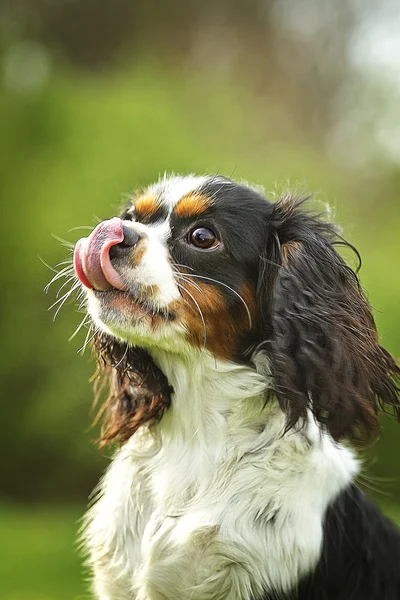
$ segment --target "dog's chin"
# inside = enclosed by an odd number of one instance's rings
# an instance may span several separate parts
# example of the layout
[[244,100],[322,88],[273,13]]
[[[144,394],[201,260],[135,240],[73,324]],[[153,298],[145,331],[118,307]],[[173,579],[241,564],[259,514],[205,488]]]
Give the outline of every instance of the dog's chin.
[[175,344],[178,340],[181,327],[178,323],[177,316],[174,311],[155,306],[151,299],[139,299],[128,292],[114,289],[103,291],[91,290],[88,296],[88,308],[94,322],[99,329],[116,338],[130,343],[134,345],[152,346],[162,341]]

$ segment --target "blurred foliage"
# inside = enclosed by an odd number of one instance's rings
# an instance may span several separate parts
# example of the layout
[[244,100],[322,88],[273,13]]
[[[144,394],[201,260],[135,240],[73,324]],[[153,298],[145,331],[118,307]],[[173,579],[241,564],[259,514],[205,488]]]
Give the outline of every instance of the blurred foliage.
[[[47,298],[43,291],[53,274],[38,257],[53,267],[72,255],[52,234],[74,242],[99,220],[116,213],[126,195],[158,178],[160,172],[219,173],[263,185],[271,197],[286,188],[312,192],[333,208],[334,218],[343,225],[344,235],[360,250],[364,263],[360,277],[373,305],[384,345],[400,357],[398,260],[400,215],[398,198],[400,187],[397,78],[399,63],[389,53],[398,40],[400,14],[394,0],[349,0],[222,0],[218,2],[135,0],[6,0],[0,4],[0,184],[2,260],[0,266],[0,319],[2,347],[0,366],[2,433],[0,440],[0,526],[5,550],[0,565],[1,597],[10,600],[58,600],[89,597],[73,550],[77,518],[84,512],[72,502],[84,503],[107,463],[108,455],[94,446],[98,432],[90,427],[92,394],[89,380],[95,368],[88,349],[80,356],[86,333],[84,329],[67,343],[82,318],[72,301],[62,307],[54,324],[52,319],[62,301],[47,311],[69,289],[61,281],[51,286]],[[365,455],[361,484],[382,504],[392,504],[391,515],[399,516],[400,484],[397,459],[400,449],[399,426],[387,418],[381,442]]]
[[[218,7],[209,0],[201,4],[176,0],[169,7],[153,2],[37,1],[1,4],[0,162],[3,259],[0,269],[1,283],[0,307],[3,354],[0,368],[4,422],[0,450],[3,457],[0,490],[2,498],[25,500],[81,500],[87,496],[107,462],[92,443],[98,435],[90,426],[91,387],[88,381],[94,369],[87,350],[82,358],[77,352],[86,338],[83,330],[68,345],[67,341],[81,320],[73,306],[63,306],[54,326],[52,318],[61,301],[48,314],[47,307],[57,300],[57,285],[52,286],[47,299],[42,291],[52,274],[37,257],[53,266],[71,255],[50,233],[73,242],[90,226],[116,212],[123,199],[134,189],[155,180],[163,171],[220,173],[264,185],[271,196],[287,187],[314,192],[333,206],[336,219],[344,225],[344,235],[360,249],[365,264],[360,275],[374,307],[384,344],[394,353],[400,356],[400,341],[397,324],[400,287],[396,255],[398,251],[400,170],[393,158],[389,160],[376,136],[385,107],[386,86],[375,96],[373,80],[366,85],[351,59],[361,29],[378,19],[390,0],[383,2],[377,13],[367,14],[373,3],[367,0],[361,12],[357,3],[305,0],[300,11],[298,3],[267,0],[226,0]],[[381,442],[366,463],[366,469],[381,477],[397,478],[398,470],[394,458],[400,450],[399,436],[394,423],[388,422]],[[370,483],[400,497],[400,482]],[[386,147],[395,148],[395,133],[384,136]],[[357,105],[373,107],[364,121]],[[352,100],[348,108],[342,98]]]
[[[4,89],[0,97],[0,113],[6,115],[0,140],[3,244],[1,311],[4,355],[1,363],[2,401],[6,424],[0,442],[3,460],[2,493],[5,497],[25,499],[82,499],[88,494],[105,462],[92,443],[97,434],[90,426],[91,385],[87,382],[94,369],[87,350],[83,358],[76,353],[84,342],[85,332],[67,342],[80,320],[73,306],[63,307],[54,326],[52,319],[58,304],[48,313],[46,308],[56,300],[56,283],[46,298],[42,290],[52,275],[37,256],[53,266],[70,255],[50,233],[72,241],[87,233],[77,226],[93,226],[97,220],[115,214],[124,197],[131,191],[156,179],[162,170],[189,173],[218,172],[264,184],[272,194],[288,185],[307,190],[323,190],[322,199],[333,203],[339,221],[345,224],[345,234],[360,248],[365,263],[361,279],[369,291],[386,347],[400,355],[399,335],[394,326],[398,304],[400,281],[395,275],[400,215],[396,203],[396,179],[365,176],[363,181],[331,164],[317,147],[307,143],[280,106],[268,105],[239,86],[216,79],[205,84],[203,78],[191,72],[164,71],[153,64],[143,64],[141,68],[84,78],[66,69],[55,72],[40,92],[22,94]],[[378,473],[395,475],[390,459],[399,451],[398,435],[389,428],[379,449]]]

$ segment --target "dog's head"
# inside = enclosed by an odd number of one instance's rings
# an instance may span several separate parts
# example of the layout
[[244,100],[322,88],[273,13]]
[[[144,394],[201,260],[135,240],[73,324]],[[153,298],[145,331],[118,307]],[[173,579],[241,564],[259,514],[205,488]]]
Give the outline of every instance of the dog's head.
[[336,245],[345,243],[337,234],[334,227],[307,213],[303,208],[304,201],[288,196],[272,203],[256,190],[221,177],[173,177],[164,179],[132,198],[121,216],[100,223],[88,237],[78,241],[74,255],[75,271],[87,293],[88,309],[97,329],[95,347],[107,374],[111,377],[108,426],[105,431],[105,439],[127,439],[141,424],[159,419],[169,404],[171,391],[165,377],[150,358],[160,351],[189,358],[206,351],[220,360],[255,366],[262,355],[271,376],[271,390],[288,416],[288,428],[307,416],[308,408],[335,439],[369,440],[377,433],[377,407],[391,405],[399,417],[397,392],[393,377],[399,373],[395,362],[379,344],[373,317],[356,275],[337,252]]

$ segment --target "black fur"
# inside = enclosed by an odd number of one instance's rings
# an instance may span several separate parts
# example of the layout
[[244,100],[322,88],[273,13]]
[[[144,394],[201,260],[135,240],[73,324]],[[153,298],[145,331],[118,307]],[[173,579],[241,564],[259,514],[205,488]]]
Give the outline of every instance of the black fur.
[[327,512],[324,528],[324,538],[320,561],[315,571],[299,584],[298,589],[289,594],[276,596],[268,594],[258,600],[400,600],[400,537],[397,528],[379,512],[377,508],[354,485],[345,490]]
[[[289,196],[272,203],[255,191],[227,180],[211,179],[200,191],[211,199],[210,206],[205,215],[184,220],[173,213],[170,218],[171,234],[168,245],[172,263],[197,276],[195,283],[203,280],[219,288],[226,299],[226,314],[235,315],[244,309],[237,296],[246,284],[254,292],[256,311],[252,329],[242,334],[239,356],[232,356],[232,360],[250,362],[255,351],[263,351],[267,356],[271,371],[272,387],[270,395],[276,397],[287,416],[287,429],[302,423],[309,410],[325,430],[336,440],[348,440],[354,443],[369,443],[379,432],[377,414],[379,409],[387,410],[400,420],[400,410],[396,380],[400,373],[395,361],[379,343],[371,309],[364,295],[356,272],[349,267],[337,251],[340,244],[350,246],[338,234],[336,228],[304,210],[304,200]],[[323,546],[319,565],[290,595],[267,595],[256,600],[400,600],[400,533],[356,487],[350,486],[329,508],[325,517]],[[95,337],[95,349],[100,360],[100,371],[111,387],[105,407],[108,423],[103,433],[103,441],[126,441],[141,425],[157,422],[169,408],[172,391],[165,377],[145,350],[127,347],[102,334]],[[194,226],[210,226],[222,241],[219,249],[210,253],[197,251],[186,243],[187,233]],[[153,218],[167,217],[162,211]],[[130,218],[126,211],[121,218]]]
[[[196,281],[215,285],[224,296],[229,313],[238,317],[243,310],[240,295],[247,284],[256,290],[258,311],[251,331],[244,332],[232,359],[238,362],[249,362],[255,349],[264,349],[268,357],[273,381],[270,396],[276,396],[287,417],[288,429],[302,422],[310,409],[321,425],[337,440],[347,439],[358,445],[372,442],[379,432],[378,409],[383,409],[400,419],[397,381],[400,371],[391,355],[380,346],[371,309],[364,295],[356,272],[348,266],[338,252],[338,245],[352,247],[339,236],[334,226],[305,210],[305,198],[286,195],[273,204],[256,191],[227,179],[211,178],[199,191],[210,200],[207,211],[197,217],[181,217],[172,213],[170,217],[171,236],[167,244],[173,261],[189,275],[195,273]],[[214,230],[223,243],[213,252],[200,252],[186,243],[188,231],[195,226],[207,226]],[[166,208],[161,205],[159,217],[167,218]],[[132,208],[124,211],[121,218],[129,218]]]
[[395,380],[399,377],[399,370],[393,358],[379,344],[375,325],[369,304],[363,294],[357,275],[344,261],[334,246],[339,243],[346,244],[337,234],[333,226],[307,214],[302,207],[303,201],[288,197],[275,203],[269,220],[266,244],[261,259],[258,298],[263,319],[264,346],[268,354],[275,385],[273,391],[288,416],[288,429],[306,416],[306,411],[310,408],[319,423],[326,427],[335,439],[349,438],[354,444],[372,441],[378,432],[377,408],[391,408],[396,417],[400,417],[398,390]]

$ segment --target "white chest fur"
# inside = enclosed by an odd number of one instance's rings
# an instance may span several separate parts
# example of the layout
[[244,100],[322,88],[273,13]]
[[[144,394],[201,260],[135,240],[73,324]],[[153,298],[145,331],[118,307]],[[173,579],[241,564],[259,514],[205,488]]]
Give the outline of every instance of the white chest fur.
[[253,370],[226,363],[218,363],[205,354],[191,366],[159,356],[158,361],[175,389],[172,406],[152,435],[146,430],[134,436],[116,455],[100,487],[99,498],[88,513],[85,540],[94,574],[94,583],[97,597],[102,600],[247,600],[267,590],[287,590],[316,565],[321,548],[323,519],[326,508],[357,472],[357,464],[351,452],[320,432],[312,419],[303,430],[283,435],[285,417],[274,403],[264,407],[263,393],[268,381]]

